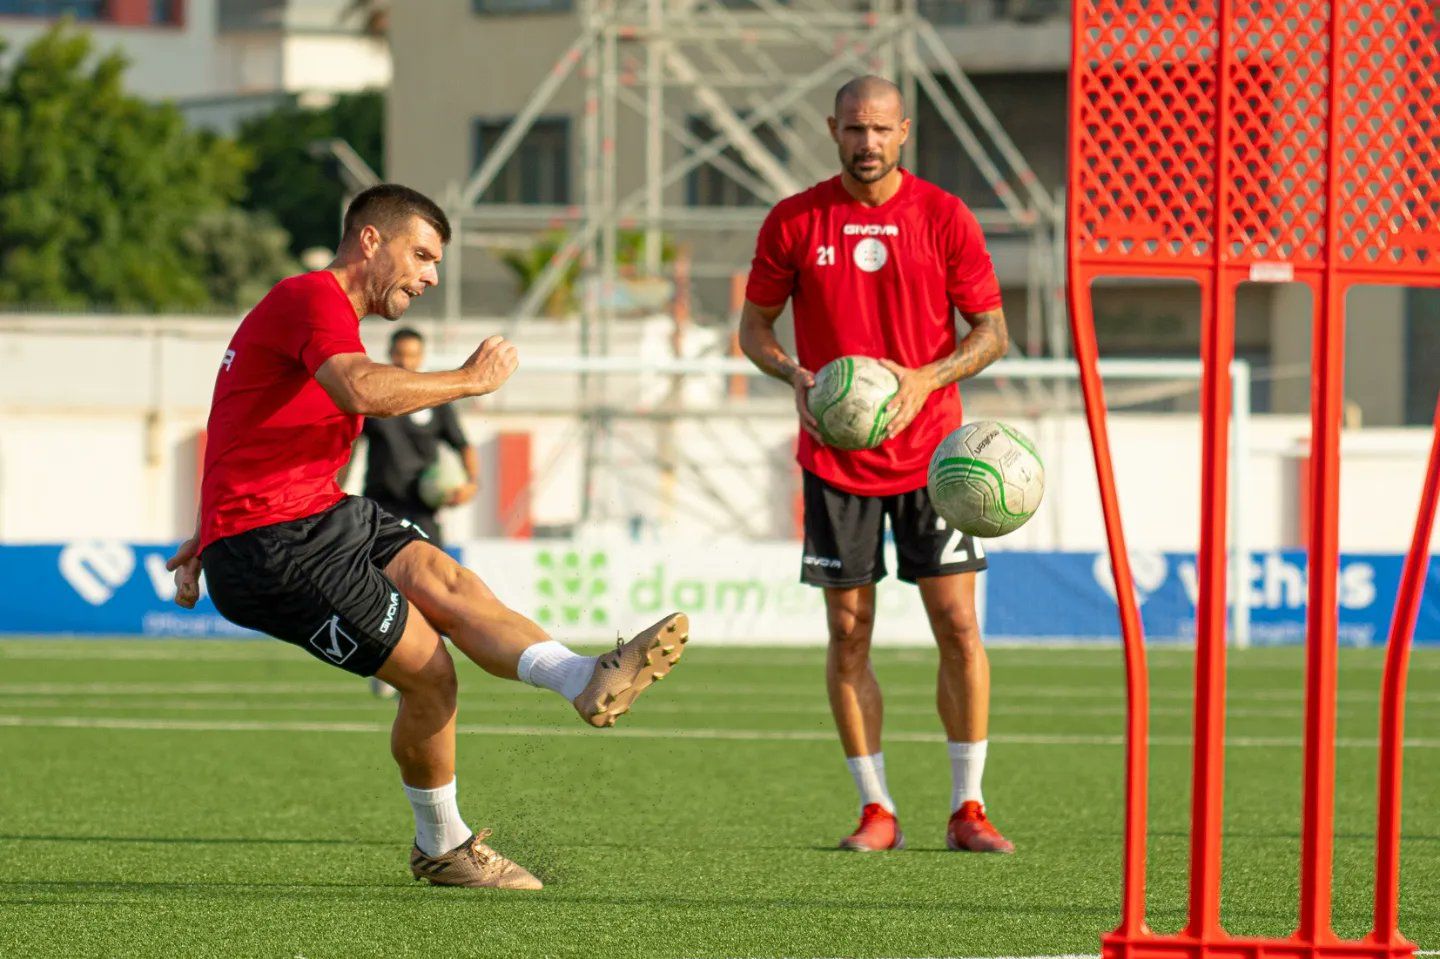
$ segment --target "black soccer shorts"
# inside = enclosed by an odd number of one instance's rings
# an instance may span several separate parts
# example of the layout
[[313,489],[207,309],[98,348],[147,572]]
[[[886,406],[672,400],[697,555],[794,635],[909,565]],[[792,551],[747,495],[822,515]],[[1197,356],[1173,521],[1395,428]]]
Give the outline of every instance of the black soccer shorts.
[[814,586],[846,588],[876,583],[887,575],[883,549],[885,518],[889,520],[896,547],[900,580],[913,584],[920,578],[979,571],[989,566],[979,540],[949,527],[934,509],[926,487],[900,494],[880,497],[854,494],[838,489],[808,471],[803,471],[804,541],[801,582]]
[[380,669],[401,637],[408,618],[409,602],[382,570],[410,542],[427,538],[412,523],[393,516],[365,498],[348,496],[334,506],[312,516],[253,529],[209,543],[201,557],[209,594],[221,614],[229,621],[296,645],[320,659],[362,676],[370,676]]

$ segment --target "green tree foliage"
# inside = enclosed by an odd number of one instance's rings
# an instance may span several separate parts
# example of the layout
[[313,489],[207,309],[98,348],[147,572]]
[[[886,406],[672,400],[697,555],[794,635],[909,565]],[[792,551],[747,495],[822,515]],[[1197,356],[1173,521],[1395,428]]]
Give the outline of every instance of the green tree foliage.
[[300,272],[300,265],[288,254],[289,236],[268,213],[256,213],[236,207],[206,213],[182,233],[182,242],[186,254],[200,264],[209,297],[213,305],[245,310],[263,297],[274,284],[285,277]]
[[211,304],[204,267],[185,238],[205,217],[222,212],[243,195],[246,155],[234,142],[190,130],[174,106],[149,104],[124,92],[125,62],[118,54],[96,56],[90,36],[62,23],[33,42],[0,72],[0,303],[68,308],[95,307],[128,310],[196,309]]
[[291,252],[297,255],[310,247],[321,246],[333,249],[338,241],[340,211],[345,191],[329,160],[312,156],[309,146],[317,140],[343,138],[376,172],[382,171],[384,127],[384,98],[380,92],[342,95],[327,109],[306,109],[294,105],[244,122],[238,138],[252,153],[257,161],[247,178],[246,208],[270,212],[291,235]]

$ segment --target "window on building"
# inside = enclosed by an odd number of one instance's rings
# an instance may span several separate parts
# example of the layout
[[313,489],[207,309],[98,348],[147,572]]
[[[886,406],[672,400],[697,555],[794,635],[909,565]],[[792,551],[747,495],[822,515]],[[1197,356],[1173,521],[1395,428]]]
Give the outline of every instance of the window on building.
[[[764,206],[767,202],[747,187],[737,182],[723,171],[709,162],[691,171],[687,176],[687,203],[692,206]],[[783,163],[789,155],[774,128],[767,124],[762,124],[754,129],[757,140],[773,155]],[[687,123],[688,131],[702,142],[712,140],[718,134],[705,117],[691,116]],[[721,155],[757,177],[761,176],[743,158],[739,150],[732,146],[725,149]]]
[[0,0],[0,16],[28,16],[54,18],[68,15],[78,20],[97,20],[106,18],[106,0]]
[[573,11],[573,0],[472,0],[474,13],[482,15],[495,14],[558,13]]
[[[571,202],[570,173],[570,120],[564,117],[538,118],[531,126],[481,198],[483,203],[567,204]],[[510,124],[510,117],[496,120],[482,119],[474,122],[474,168],[478,169],[492,148],[497,144]]]
[[149,20],[150,24],[173,24],[179,22],[179,0],[150,0]]

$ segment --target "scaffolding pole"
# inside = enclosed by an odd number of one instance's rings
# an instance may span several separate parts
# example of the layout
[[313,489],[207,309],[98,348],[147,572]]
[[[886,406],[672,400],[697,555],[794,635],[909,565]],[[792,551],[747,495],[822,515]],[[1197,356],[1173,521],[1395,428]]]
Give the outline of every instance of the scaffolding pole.
[[[482,255],[462,256],[462,248],[478,236],[557,234],[556,253],[532,279],[511,312],[508,332],[538,316],[556,290],[577,282],[578,354],[600,360],[610,356],[618,299],[632,279],[666,277],[665,252],[672,241],[688,249],[686,277],[717,277],[743,271],[764,207],[833,171],[834,144],[828,139],[829,88],[856,74],[880,71],[894,78],[913,114],[921,94],[931,100],[945,128],[991,186],[1000,206],[971,205],[985,230],[1026,239],[1026,353],[1060,355],[1063,319],[1055,243],[1062,207],[1046,190],[933,27],[918,14],[917,0],[791,0],[751,0],[745,7],[722,0],[578,0],[577,35],[540,79],[528,99],[467,181],[452,188],[448,203],[458,234],[447,263],[446,318],[463,316],[463,274],[484,264]],[[528,205],[486,202],[485,195],[540,116],[567,110],[554,106],[561,92],[578,84],[583,90],[576,164],[582,172],[577,202]],[[604,378],[583,373],[578,384],[584,418],[584,519],[604,520],[593,508],[597,464],[613,442]],[[734,184],[747,205],[727,208],[694,205],[698,170],[713,181]],[[946,136],[937,127],[913,132],[901,158],[913,167],[918,136]],[[674,341],[677,356],[684,340],[678,326]],[[628,257],[623,276],[617,261],[623,250]]]

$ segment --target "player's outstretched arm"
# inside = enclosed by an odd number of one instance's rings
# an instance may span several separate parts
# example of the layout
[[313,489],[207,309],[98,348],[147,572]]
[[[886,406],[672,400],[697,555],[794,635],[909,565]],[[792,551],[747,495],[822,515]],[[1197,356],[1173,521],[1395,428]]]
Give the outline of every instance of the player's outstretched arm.
[[805,396],[814,383],[814,375],[786,353],[774,333],[774,325],[785,306],[762,307],[746,300],[743,305],[738,334],[740,347],[745,354],[762,372],[791,384],[795,392],[796,405],[802,428],[819,440],[818,423],[810,412]]
[[498,390],[519,365],[515,346],[500,336],[492,336],[484,341],[458,370],[424,373],[410,372],[392,365],[377,363],[360,353],[340,354],[329,358],[316,370],[315,377],[340,409],[348,413],[376,417],[397,416],[432,407],[466,397],[485,395]]
[[975,375],[989,365],[1002,357],[1009,348],[1008,329],[1002,308],[964,316],[971,328],[950,356],[916,369],[905,368],[887,359],[880,360],[900,380],[900,388],[887,406],[892,418],[887,428],[887,438],[897,435],[912,422],[931,392]]

